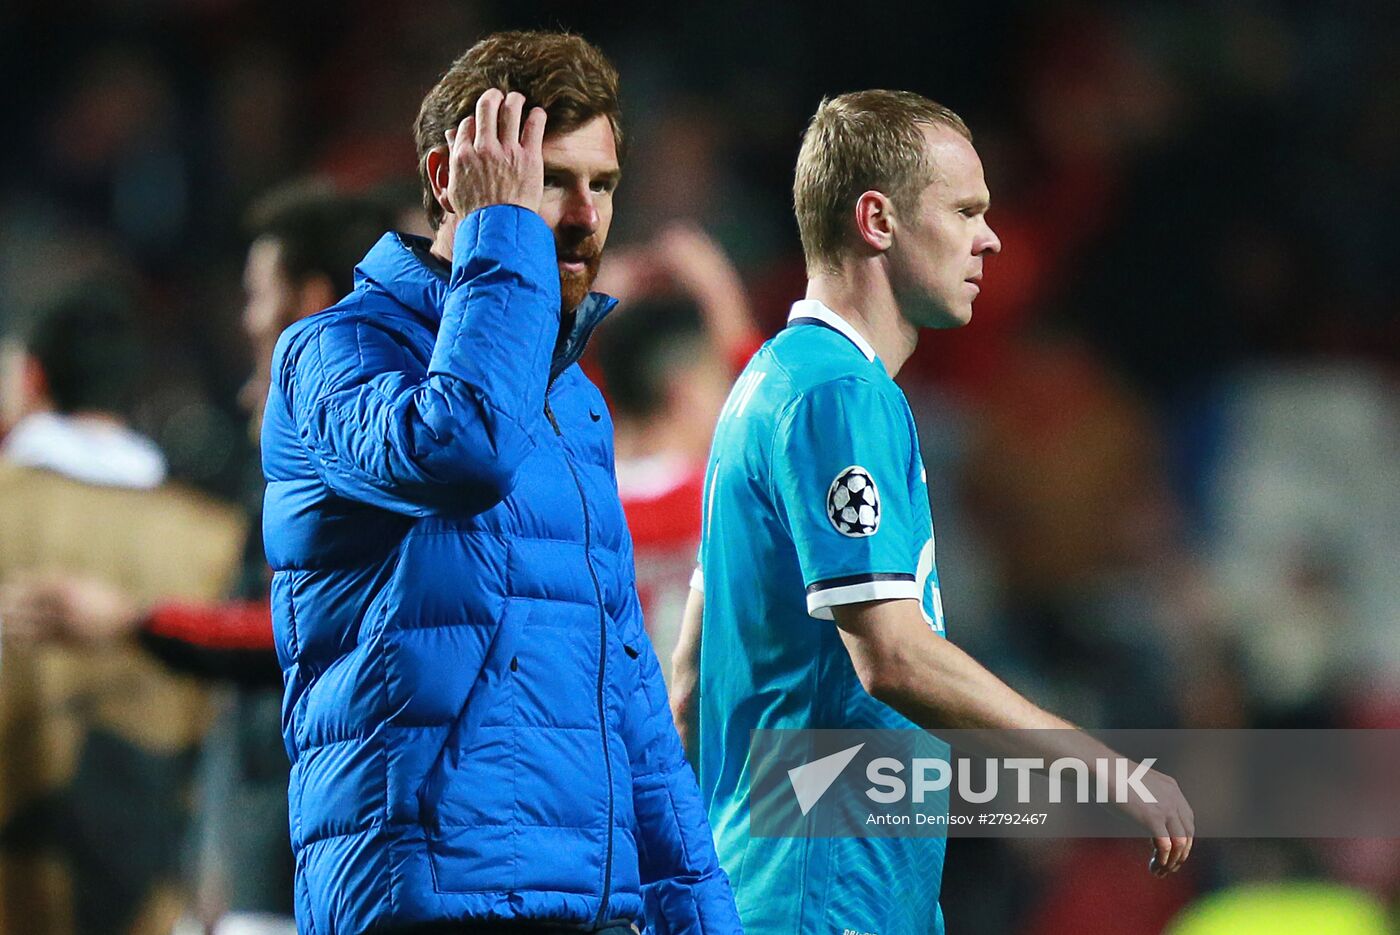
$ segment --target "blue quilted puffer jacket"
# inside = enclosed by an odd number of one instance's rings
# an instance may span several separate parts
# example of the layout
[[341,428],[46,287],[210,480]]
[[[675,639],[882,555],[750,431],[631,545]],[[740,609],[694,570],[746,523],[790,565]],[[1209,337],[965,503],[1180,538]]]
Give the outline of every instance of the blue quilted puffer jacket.
[[741,930],[727,878],[719,867],[698,792],[673,728],[657,660],[643,629],[635,589],[631,544],[616,491],[610,419],[600,394],[575,364],[589,335],[614,302],[592,295],[561,333],[558,271],[551,231],[534,212],[501,205],[470,214],[457,229],[452,269],[429,256],[426,240],[388,233],[357,268],[356,289],[339,304],[291,327],[278,344],[263,431],[266,548],[275,574],[272,596],[276,642],[285,677],[284,736],[293,765],[289,793],[301,935],[347,935],[441,920],[556,920],[592,927],[627,919],[661,933],[732,933]]

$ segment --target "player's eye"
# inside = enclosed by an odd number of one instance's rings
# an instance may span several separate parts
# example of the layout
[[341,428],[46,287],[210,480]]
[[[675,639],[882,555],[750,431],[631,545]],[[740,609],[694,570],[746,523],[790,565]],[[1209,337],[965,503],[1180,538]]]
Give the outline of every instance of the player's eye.
[[554,173],[545,173],[543,177],[543,183],[545,188],[558,188],[563,186],[563,180],[559,175]]
[[593,181],[591,185],[592,192],[605,194],[612,193],[616,187],[617,183],[615,179],[599,179]]

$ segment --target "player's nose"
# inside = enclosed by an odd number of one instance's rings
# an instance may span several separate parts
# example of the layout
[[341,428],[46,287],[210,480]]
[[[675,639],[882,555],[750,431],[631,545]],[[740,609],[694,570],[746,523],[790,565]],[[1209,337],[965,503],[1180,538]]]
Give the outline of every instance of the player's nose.
[[990,254],[1000,254],[1002,247],[1000,239],[993,229],[984,220],[984,234],[980,241],[978,248],[974,251],[977,255]]

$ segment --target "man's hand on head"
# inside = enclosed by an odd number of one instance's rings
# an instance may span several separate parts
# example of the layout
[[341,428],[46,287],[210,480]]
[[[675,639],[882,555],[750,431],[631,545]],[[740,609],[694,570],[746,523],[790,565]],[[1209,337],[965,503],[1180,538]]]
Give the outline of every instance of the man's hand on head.
[[492,87],[478,99],[474,113],[446,133],[449,156],[449,176],[447,194],[453,213],[462,218],[479,208],[500,204],[513,204],[536,212],[540,211],[543,194],[543,171],[542,144],[546,121],[545,111],[537,106],[524,115],[525,97],[517,92],[505,93]]

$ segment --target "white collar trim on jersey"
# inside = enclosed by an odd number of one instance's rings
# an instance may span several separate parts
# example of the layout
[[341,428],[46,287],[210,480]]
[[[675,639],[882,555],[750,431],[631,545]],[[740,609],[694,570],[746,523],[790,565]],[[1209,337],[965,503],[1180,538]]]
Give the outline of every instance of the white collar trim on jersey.
[[818,300],[805,299],[794,302],[787,321],[799,318],[813,318],[831,327],[849,339],[871,363],[876,360],[876,354],[873,348],[855,328],[837,313]]

